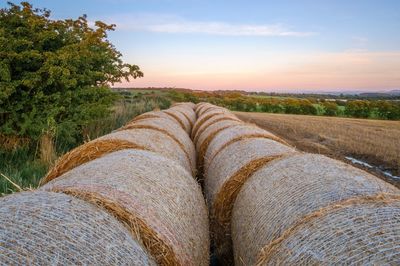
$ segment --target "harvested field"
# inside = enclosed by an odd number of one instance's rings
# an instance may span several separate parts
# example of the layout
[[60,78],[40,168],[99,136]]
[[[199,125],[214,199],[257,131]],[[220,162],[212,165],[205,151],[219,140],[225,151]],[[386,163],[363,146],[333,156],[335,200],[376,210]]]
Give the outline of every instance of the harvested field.
[[[345,159],[346,155],[379,167],[384,171],[388,171],[395,175],[400,176],[400,121],[390,121],[363,119],[344,118],[278,114],[256,113],[234,112],[238,117],[245,121],[254,123],[263,128],[274,133],[287,141],[293,146],[299,149],[307,152],[318,153],[342,160],[348,163],[351,161]],[[374,171],[386,180],[400,187],[400,180],[396,181],[378,172]]]

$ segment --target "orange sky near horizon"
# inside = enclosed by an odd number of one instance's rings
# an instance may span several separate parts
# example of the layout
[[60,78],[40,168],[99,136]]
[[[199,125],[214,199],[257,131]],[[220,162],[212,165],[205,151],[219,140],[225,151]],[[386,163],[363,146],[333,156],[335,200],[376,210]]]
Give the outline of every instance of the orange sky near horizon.
[[[283,91],[320,89],[325,90],[353,90],[382,91],[400,88],[400,52],[385,52],[349,51],[348,52],[336,53],[287,54],[261,54],[260,58],[264,56],[264,60],[253,61],[253,58],[227,58],[222,56],[214,61],[200,64],[202,58],[192,57],[196,65],[191,64],[190,61],[180,62],[174,62],[167,59],[165,64],[159,63],[155,69],[153,65],[139,64],[146,77],[115,85],[115,87],[171,87],[210,90],[226,89],[241,90],[266,90]],[[239,68],[234,64],[238,59],[241,63]]]

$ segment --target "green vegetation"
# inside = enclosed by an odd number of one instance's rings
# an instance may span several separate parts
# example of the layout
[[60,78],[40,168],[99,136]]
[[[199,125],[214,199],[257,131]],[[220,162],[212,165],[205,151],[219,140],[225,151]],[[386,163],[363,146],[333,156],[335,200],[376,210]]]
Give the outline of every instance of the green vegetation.
[[298,98],[292,97],[274,97],[262,96],[237,92],[179,92],[175,91],[170,93],[171,97],[174,101],[190,101],[195,102],[206,101],[217,105],[222,106],[234,111],[256,112],[279,113],[294,114],[313,115],[334,116],[391,120],[400,120],[400,101],[394,100],[351,100],[316,98],[311,97],[307,98],[303,97]]
[[[81,141],[75,145],[71,146],[69,142],[61,138],[58,138],[54,140],[55,151],[49,143],[43,145],[39,142],[33,144],[15,146],[10,149],[0,149],[0,173],[5,175],[22,188],[36,187],[41,177],[44,176],[55,159],[72,148],[82,143]],[[111,131],[120,127],[139,114],[160,108],[161,109],[170,108],[171,102],[166,94],[160,93],[147,94],[140,93],[134,92],[113,92],[118,95],[122,95],[112,108],[110,115],[102,119],[94,120],[83,129],[82,134],[87,141],[111,132]],[[8,181],[4,177],[0,177],[0,194],[9,193],[17,189]],[[50,161],[46,160],[42,157],[54,158]],[[53,152],[55,154],[48,154]]]
[[0,194],[12,192],[15,188],[7,178],[24,188],[37,185],[38,181],[60,155],[84,142],[109,132],[121,126],[138,114],[157,108],[167,108],[170,104],[169,100],[155,92],[151,95],[114,92],[109,87],[113,83],[143,76],[138,66],[124,63],[121,54],[107,39],[107,33],[113,30],[116,25],[108,25],[98,20],[91,28],[85,15],[77,19],[55,20],[50,19],[50,10],[33,8],[29,3],[23,2],[19,5],[9,3],[8,8],[0,9],[0,163]]
[[32,141],[37,141],[44,135],[54,138],[61,138],[73,145],[82,140],[81,130],[93,121],[107,117],[110,113],[110,108],[117,99],[111,91],[108,85],[126,79],[139,77],[143,75],[138,66],[122,63],[121,55],[107,39],[107,32],[114,29],[114,25],[110,25],[97,21],[94,28],[89,27],[86,15],[74,20],[50,20],[50,11],[43,9],[35,9],[26,2],[22,2],[20,6],[9,3],[9,8],[0,10],[0,85],[2,89],[0,93],[0,134],[5,138],[9,137]]

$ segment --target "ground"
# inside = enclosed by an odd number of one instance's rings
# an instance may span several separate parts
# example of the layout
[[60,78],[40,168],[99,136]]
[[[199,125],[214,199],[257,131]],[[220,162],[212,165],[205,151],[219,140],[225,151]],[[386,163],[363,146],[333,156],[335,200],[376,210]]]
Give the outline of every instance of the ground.
[[390,121],[366,119],[361,119],[297,115],[277,114],[236,112],[235,114],[241,119],[247,122],[254,123],[286,140],[290,144],[298,149],[303,151],[322,154],[351,163],[346,157],[351,157],[369,164],[375,167],[368,167],[356,163],[355,166],[360,167],[375,174],[400,188],[400,180],[396,178],[392,178],[383,173],[386,172],[396,176],[400,176],[400,121]]

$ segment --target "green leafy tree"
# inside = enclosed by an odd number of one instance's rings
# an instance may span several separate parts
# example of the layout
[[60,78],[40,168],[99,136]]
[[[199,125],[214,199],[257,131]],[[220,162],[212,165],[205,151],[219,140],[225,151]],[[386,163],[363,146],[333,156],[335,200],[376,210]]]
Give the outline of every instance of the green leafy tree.
[[331,116],[336,116],[338,113],[338,108],[336,103],[334,102],[329,101],[325,101],[320,104],[323,106],[324,110],[324,115]]
[[124,63],[121,58],[122,56],[107,39],[107,32],[114,30],[115,25],[108,25],[100,21],[95,22],[95,27],[90,27],[85,15],[77,19],[55,20],[50,19],[50,10],[33,8],[28,2],[22,2],[19,6],[8,2],[8,7],[0,10],[0,134],[4,136],[16,136],[37,139],[50,127],[55,129],[56,134],[68,138],[72,142],[76,141],[82,128],[94,120],[103,118],[109,114],[111,105],[116,97],[109,88],[110,84],[126,79],[144,76],[138,66]]
[[370,102],[362,100],[355,100],[353,101],[348,101],[346,105],[345,114],[351,117],[363,118],[367,118],[370,116],[372,109]]

